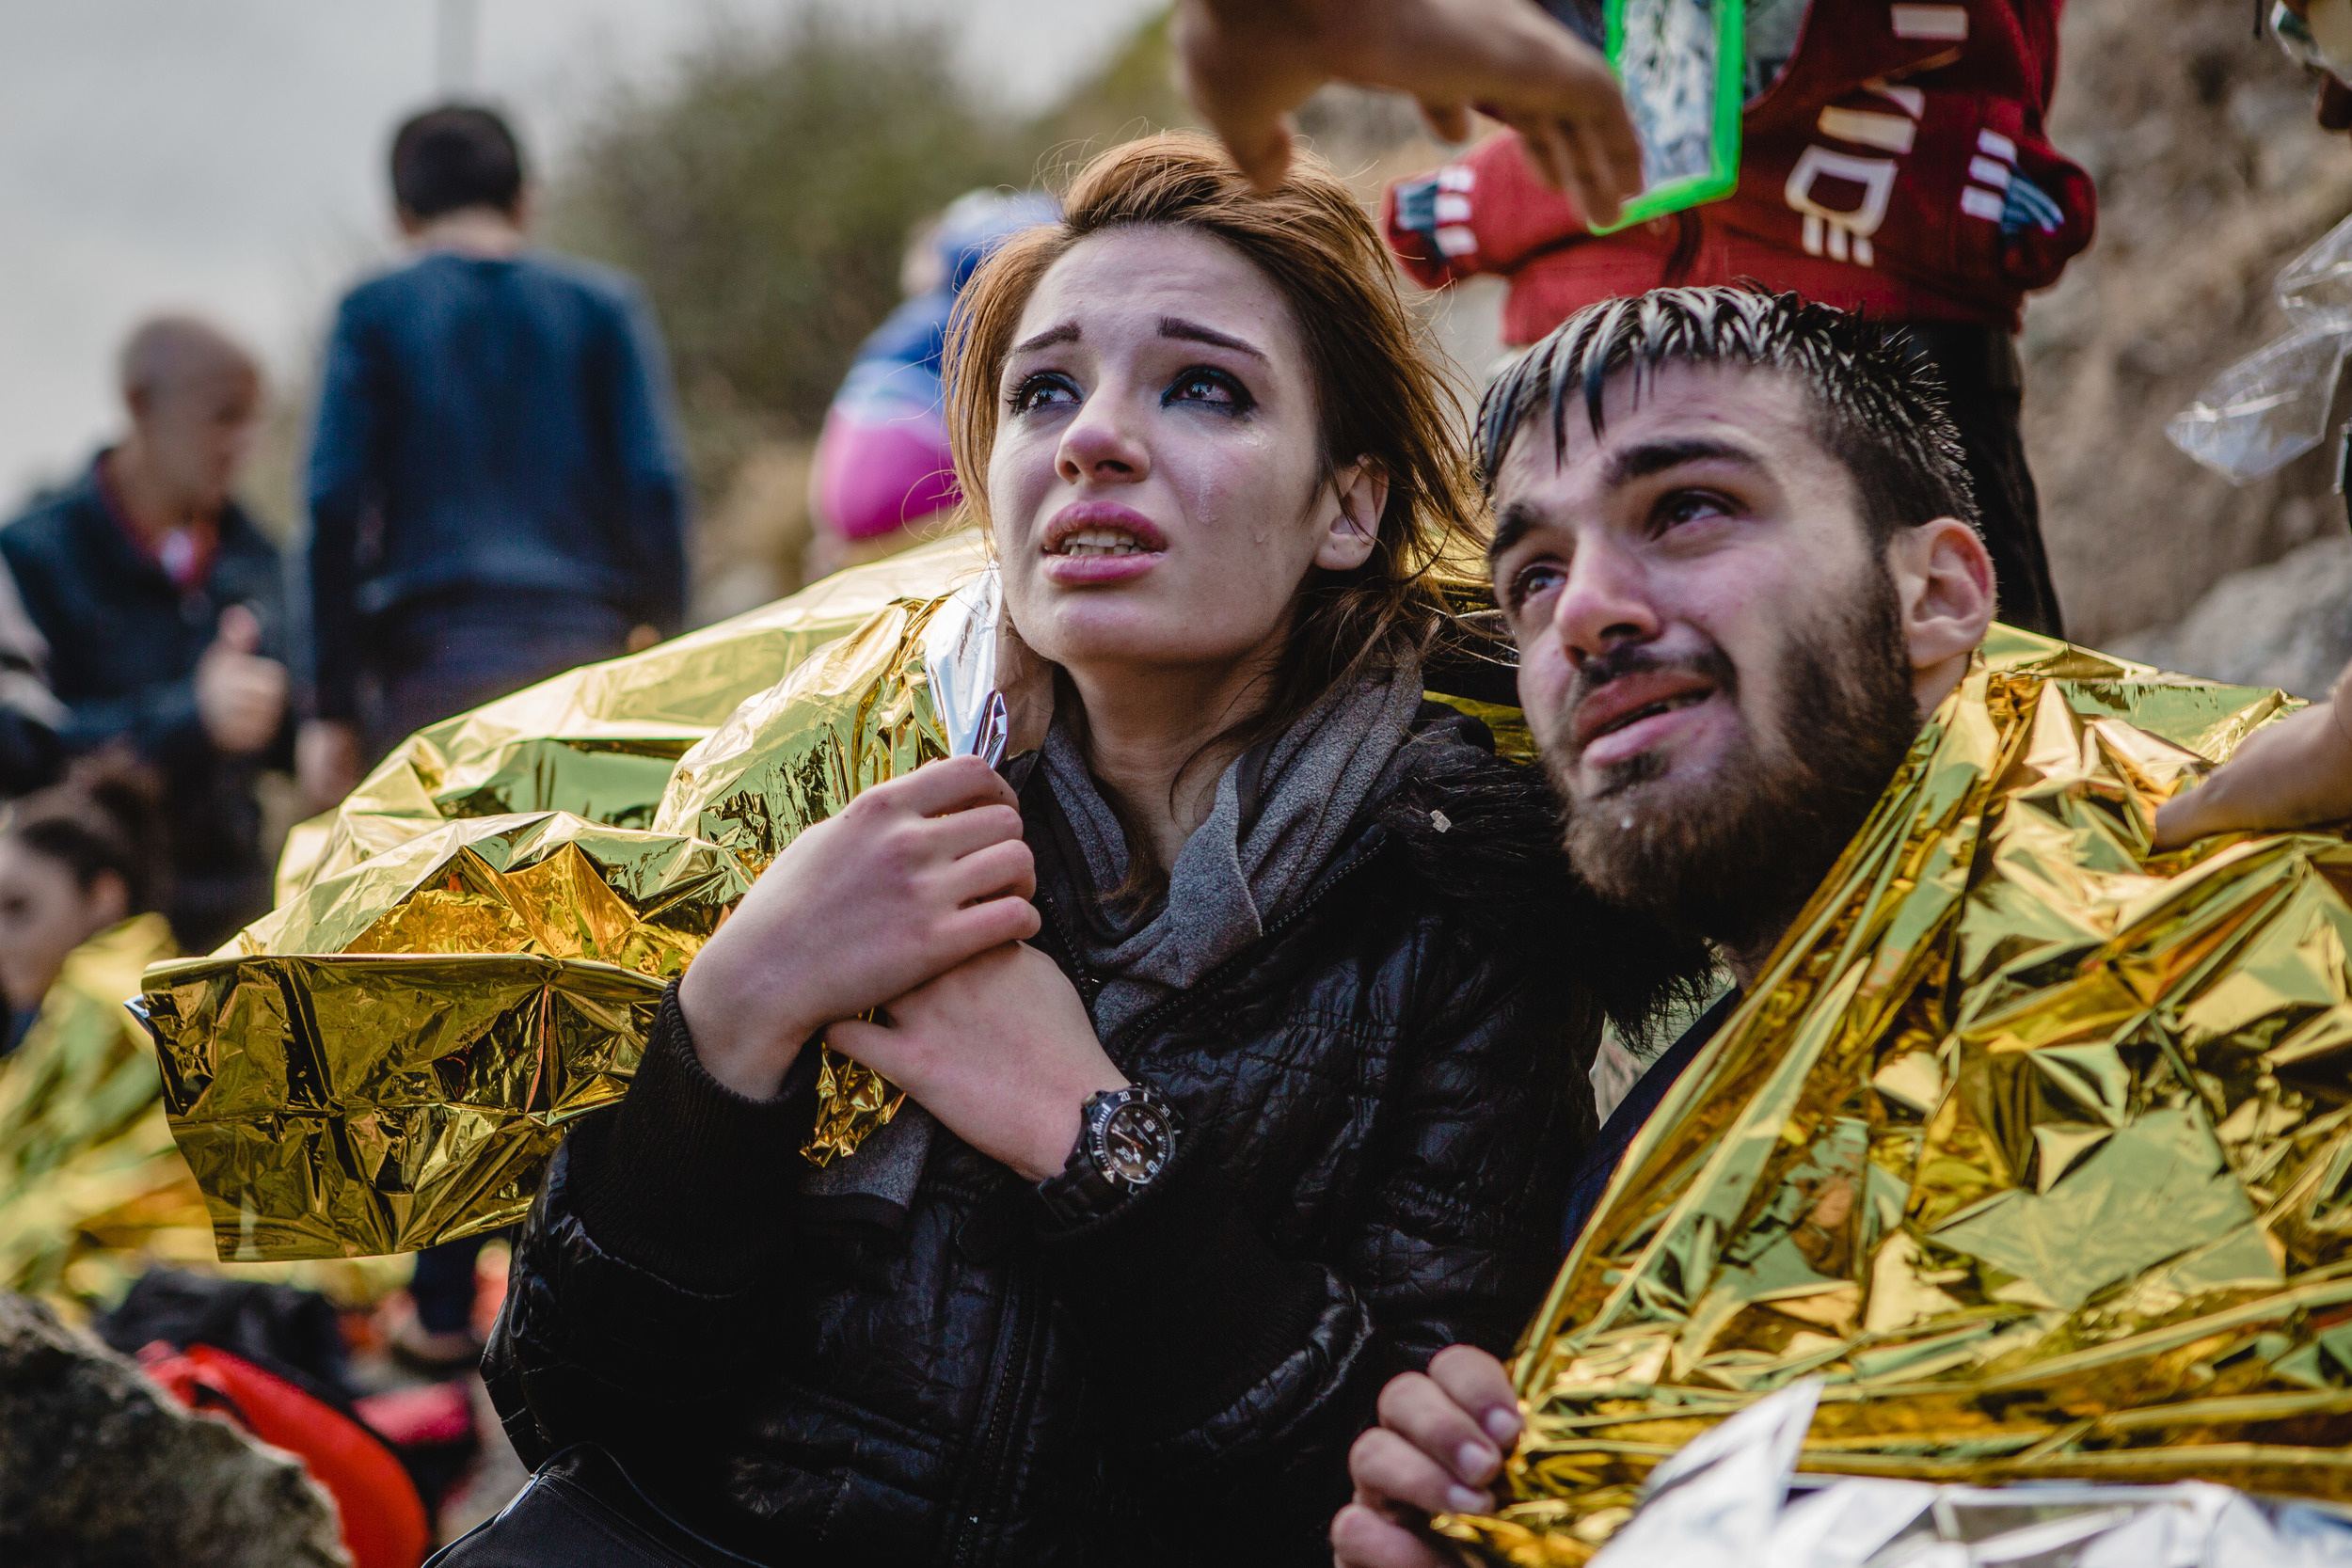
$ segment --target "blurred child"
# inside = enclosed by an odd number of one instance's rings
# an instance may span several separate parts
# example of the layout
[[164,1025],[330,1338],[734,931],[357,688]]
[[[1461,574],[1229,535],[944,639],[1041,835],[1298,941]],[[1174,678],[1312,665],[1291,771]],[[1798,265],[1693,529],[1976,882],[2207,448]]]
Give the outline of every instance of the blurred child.
[[960,293],[984,260],[1010,235],[1058,215],[1052,198],[1036,192],[1009,196],[979,189],[961,198],[912,238],[901,277],[907,298],[866,341],[826,416],[812,476],[812,511],[818,526],[804,563],[808,579],[896,553],[922,540],[927,525],[959,502],[945,423],[940,368],[948,321]]
[[[3,1056],[24,1042],[75,951],[151,909],[161,890],[161,832],[155,785],[146,771],[114,755],[103,755],[78,765],[66,782],[15,802],[0,824],[0,989],[8,1008]],[[168,956],[167,929],[159,916],[151,925],[157,958]]]

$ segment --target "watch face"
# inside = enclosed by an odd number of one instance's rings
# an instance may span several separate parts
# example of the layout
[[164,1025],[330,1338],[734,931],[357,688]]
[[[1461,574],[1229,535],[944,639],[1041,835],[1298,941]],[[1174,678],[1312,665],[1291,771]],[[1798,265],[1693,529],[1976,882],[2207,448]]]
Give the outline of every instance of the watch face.
[[1137,1186],[1152,1179],[1168,1162],[1171,1141],[1168,1125],[1155,1108],[1137,1100],[1115,1106],[1094,1132],[1090,1152],[1096,1164],[1106,1178]]

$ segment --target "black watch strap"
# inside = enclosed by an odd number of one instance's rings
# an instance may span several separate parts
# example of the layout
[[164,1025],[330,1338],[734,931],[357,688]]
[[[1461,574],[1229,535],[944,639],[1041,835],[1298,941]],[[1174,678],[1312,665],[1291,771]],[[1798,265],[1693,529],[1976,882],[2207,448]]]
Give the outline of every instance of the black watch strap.
[[1039,1183],[1038,1193],[1051,1213],[1062,1224],[1073,1227],[1105,1217],[1152,1182],[1172,1156],[1182,1119],[1160,1095],[1147,1085],[1090,1096],[1083,1107],[1080,1136],[1062,1172]]

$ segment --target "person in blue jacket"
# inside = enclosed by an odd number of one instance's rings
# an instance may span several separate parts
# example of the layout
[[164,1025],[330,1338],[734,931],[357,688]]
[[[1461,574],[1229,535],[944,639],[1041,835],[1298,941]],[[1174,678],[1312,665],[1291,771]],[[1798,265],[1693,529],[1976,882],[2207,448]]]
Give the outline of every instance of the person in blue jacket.
[[[638,287],[623,275],[527,247],[528,190],[520,148],[505,121],[486,109],[451,104],[411,118],[395,135],[389,166],[399,225],[413,247],[407,261],[354,288],[341,303],[326,360],[308,472],[309,716],[298,743],[308,806],[329,809],[372,764],[415,731],[580,664],[615,657],[678,630],[684,611],[687,482],[662,345]],[[426,1250],[412,1286],[418,1316],[394,1340],[407,1359],[434,1368],[468,1364],[481,1348],[470,1327],[478,1239]]]
[[626,276],[528,247],[528,190],[520,147],[503,119],[485,108],[451,105],[416,116],[398,129],[389,158],[398,221],[413,250],[405,263],[358,285],[342,301],[327,353],[308,473],[309,703],[301,746],[313,810],[333,805],[371,763],[416,730],[577,665],[612,657],[678,629],[684,610],[687,484],[662,344],[638,287]]

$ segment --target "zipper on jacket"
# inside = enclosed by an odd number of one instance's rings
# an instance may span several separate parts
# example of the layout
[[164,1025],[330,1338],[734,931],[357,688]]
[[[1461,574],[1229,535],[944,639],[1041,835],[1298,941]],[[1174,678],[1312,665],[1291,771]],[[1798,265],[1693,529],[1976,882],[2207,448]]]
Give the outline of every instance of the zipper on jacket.
[[1035,1264],[1025,1257],[1011,1265],[1004,1321],[999,1338],[1006,1354],[979,1445],[952,1502],[954,1512],[938,1560],[958,1568],[973,1568],[991,1560],[1011,1500],[1007,1492],[1021,1429],[1026,1425],[1035,1391],[1039,1313],[1031,1308]]

